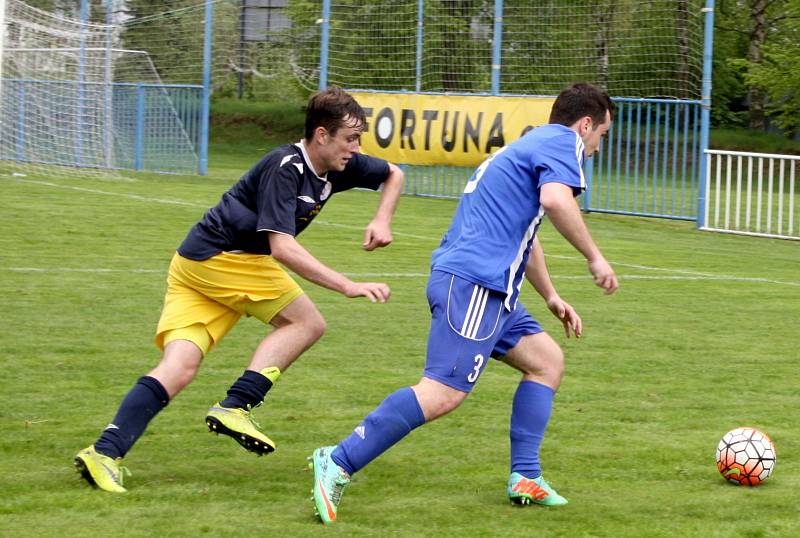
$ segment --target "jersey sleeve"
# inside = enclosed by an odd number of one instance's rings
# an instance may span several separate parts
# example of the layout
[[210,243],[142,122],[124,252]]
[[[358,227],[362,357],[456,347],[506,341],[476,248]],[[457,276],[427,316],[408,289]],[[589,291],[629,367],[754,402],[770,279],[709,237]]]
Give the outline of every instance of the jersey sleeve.
[[538,187],[549,182],[557,182],[571,186],[576,196],[585,190],[586,185],[582,167],[584,158],[584,148],[583,143],[577,133],[571,132],[558,135],[545,140],[538,149],[535,157],[539,180]]
[[295,217],[300,178],[299,171],[289,162],[277,167],[273,166],[266,167],[261,176],[257,197],[257,231],[273,231],[296,236],[296,224]]
[[388,162],[382,159],[357,153],[349,160],[347,165],[335,183],[334,190],[336,192],[347,190],[353,188],[365,188],[373,190],[377,190],[389,175],[389,167]]

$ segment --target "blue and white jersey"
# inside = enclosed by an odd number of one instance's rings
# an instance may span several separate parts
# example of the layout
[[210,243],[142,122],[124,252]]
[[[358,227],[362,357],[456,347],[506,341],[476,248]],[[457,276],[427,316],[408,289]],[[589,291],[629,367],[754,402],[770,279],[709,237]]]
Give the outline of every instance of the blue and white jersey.
[[432,270],[446,271],[485,287],[506,294],[505,306],[509,311],[515,308],[526,265],[535,235],[544,215],[540,202],[540,188],[544,183],[558,182],[572,187],[576,196],[585,189],[585,179],[583,174],[584,150],[583,142],[576,132],[562,125],[549,124],[533,130],[489,157],[478,167],[467,184],[450,227],[437,250],[432,254]]

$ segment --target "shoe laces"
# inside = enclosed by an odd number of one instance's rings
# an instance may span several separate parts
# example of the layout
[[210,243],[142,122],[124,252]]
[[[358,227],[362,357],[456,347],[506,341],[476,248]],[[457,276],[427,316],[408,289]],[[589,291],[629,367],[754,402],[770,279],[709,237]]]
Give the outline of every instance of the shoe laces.
[[344,488],[348,485],[349,481],[340,475],[333,480],[332,486],[331,497],[330,495],[331,500],[334,505],[338,505],[342,496]]
[[547,480],[545,480],[543,476],[541,476],[536,479],[534,479],[540,486],[547,490],[551,490],[552,488]]
[[121,458],[115,462],[117,464],[118,472],[117,477],[118,475],[118,482],[120,486],[123,486],[124,478],[125,475],[132,476],[132,472],[126,467],[121,464]]
[[263,402],[261,402],[253,406],[247,403],[247,407],[245,411],[247,417],[250,422],[257,430],[261,431],[261,427],[259,423],[255,419],[252,413],[255,409],[261,406]]

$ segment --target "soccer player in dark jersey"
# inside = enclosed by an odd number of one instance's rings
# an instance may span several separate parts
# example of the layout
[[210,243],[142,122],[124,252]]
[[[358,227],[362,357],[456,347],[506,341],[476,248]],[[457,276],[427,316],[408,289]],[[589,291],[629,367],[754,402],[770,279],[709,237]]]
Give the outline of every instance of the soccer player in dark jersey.
[[425,370],[419,383],[391,394],[338,445],[316,449],[311,458],[314,471],[313,497],[320,518],[325,524],[335,521],[340,498],[350,477],[416,428],[455,409],[466,399],[491,357],[499,359],[522,373],[513,401],[510,424],[511,460],[507,494],[514,503],[556,506],[568,503],[542,476],[539,450],[551,412],[553,398],[564,372],[564,352],[517,299],[523,277],[530,281],[549,309],[563,324],[566,334],[582,335],[582,321],[573,308],[557,294],[546,268],[544,254],[536,234],[545,213],[557,229],[585,258],[595,283],[609,295],[618,288],[617,277],[589,234],[574,198],[584,190],[583,160],[596,152],[611,123],[613,104],[606,93],[588,84],[578,83],[563,91],[555,101],[548,125],[539,127],[490,156],[476,170],[466,186],[452,223],[433,256],[427,293],[432,315]]
[[369,251],[392,242],[391,221],[402,189],[403,173],[397,166],[359,153],[360,136],[365,126],[365,112],[351,96],[336,87],[312,95],[307,107],[304,140],[272,150],[223,195],[221,199],[190,231],[172,259],[168,272],[168,286],[155,340],[164,353],[160,363],[133,386],[121,403],[118,412],[94,444],[76,454],[75,465],[86,480],[106,491],[125,492],[120,462],[156,414],[194,378],[203,358],[245,314],[275,327],[257,347],[245,372],[227,391],[227,397],[210,408],[205,419],[211,431],[231,436],[247,449],[260,455],[275,450],[275,443],[258,428],[251,415],[284,370],[321,337],[326,328],[325,319],[281,264],[309,281],[349,297],[365,297],[381,304],[390,298],[390,288],[382,282],[355,282],[319,261],[297,241],[296,236],[310,224],[334,193],[357,187],[382,190],[376,215],[366,228],[362,247]]

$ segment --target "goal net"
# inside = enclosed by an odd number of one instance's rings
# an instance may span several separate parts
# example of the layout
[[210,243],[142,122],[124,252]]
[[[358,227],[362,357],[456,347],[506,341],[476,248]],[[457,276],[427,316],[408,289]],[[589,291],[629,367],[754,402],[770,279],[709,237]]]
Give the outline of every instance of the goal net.
[[[66,175],[109,174],[122,169],[149,170],[164,172],[197,172],[197,144],[199,137],[200,86],[196,84],[169,84],[164,81],[146,47],[130,48],[125,41],[126,27],[124,20],[109,25],[78,20],[73,13],[37,9],[19,0],[6,0],[3,16],[0,72],[0,173],[23,175]],[[202,30],[200,35],[202,55]]]
[[[613,97],[663,97],[699,100],[701,91],[703,36],[703,0],[504,0],[500,19],[496,18],[494,1],[424,0],[421,13],[417,0],[371,1],[331,0],[331,28],[328,81],[351,88],[442,92],[489,93],[494,68],[499,72],[499,93],[531,95],[555,95],[572,81],[585,80],[605,87]],[[500,39],[499,64],[494,56],[495,40]]]

